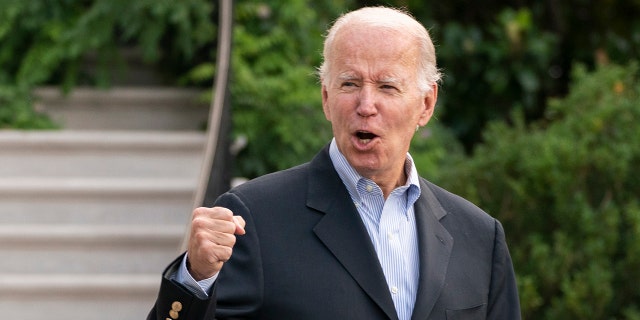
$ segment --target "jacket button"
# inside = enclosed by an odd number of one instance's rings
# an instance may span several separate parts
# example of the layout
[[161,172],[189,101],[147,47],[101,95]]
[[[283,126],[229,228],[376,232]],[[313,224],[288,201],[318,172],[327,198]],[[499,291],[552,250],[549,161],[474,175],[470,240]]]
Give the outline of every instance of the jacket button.
[[179,312],[182,310],[182,304],[178,301],[174,301],[172,304],[171,308],[176,311]]

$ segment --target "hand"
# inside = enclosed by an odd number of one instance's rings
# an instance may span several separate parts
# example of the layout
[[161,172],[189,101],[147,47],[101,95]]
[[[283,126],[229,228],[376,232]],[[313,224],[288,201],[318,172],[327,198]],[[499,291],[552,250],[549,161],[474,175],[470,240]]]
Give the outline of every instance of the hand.
[[206,208],[202,207],[194,210],[192,218],[191,230],[188,247],[188,270],[195,280],[199,281],[211,277],[220,271],[224,263],[230,259],[233,247],[236,241],[236,235],[241,235],[245,234],[245,220],[240,216],[234,216],[232,212],[226,208],[220,207]]

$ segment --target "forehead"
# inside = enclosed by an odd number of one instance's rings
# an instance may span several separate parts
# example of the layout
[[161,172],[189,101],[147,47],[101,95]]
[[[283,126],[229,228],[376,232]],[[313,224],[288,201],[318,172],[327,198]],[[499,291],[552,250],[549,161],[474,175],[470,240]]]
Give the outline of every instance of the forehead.
[[415,75],[418,69],[418,44],[412,38],[396,30],[385,28],[360,27],[356,25],[341,30],[336,36],[330,52],[330,58],[333,69],[332,75],[367,75],[387,77],[404,77]]

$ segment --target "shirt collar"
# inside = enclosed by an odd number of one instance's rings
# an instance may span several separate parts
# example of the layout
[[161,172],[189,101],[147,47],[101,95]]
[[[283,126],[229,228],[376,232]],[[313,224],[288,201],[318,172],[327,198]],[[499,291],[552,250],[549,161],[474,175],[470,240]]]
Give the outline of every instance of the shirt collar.
[[[344,155],[339,150],[334,137],[330,144],[329,152],[331,160],[337,172],[347,189],[353,199],[359,201],[360,197],[357,191],[357,183],[362,179],[367,179],[358,174],[357,172],[348,162]],[[420,190],[419,177],[411,155],[408,152],[405,162],[405,172],[407,175],[407,181],[404,187],[406,187],[408,204],[412,204],[416,201],[420,194]]]

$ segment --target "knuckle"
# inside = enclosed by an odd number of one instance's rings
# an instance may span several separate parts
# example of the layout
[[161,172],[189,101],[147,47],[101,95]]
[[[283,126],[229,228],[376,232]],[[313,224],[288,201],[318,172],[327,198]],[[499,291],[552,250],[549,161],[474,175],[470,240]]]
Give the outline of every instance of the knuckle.
[[227,209],[222,208],[225,209],[220,211],[219,210],[217,217],[222,220],[229,221],[233,221],[233,214]]
[[200,230],[206,229],[207,225],[208,224],[206,220],[201,218],[194,218],[192,221],[191,225],[191,229],[195,232],[194,233],[199,231]]
[[235,246],[237,239],[235,235],[230,235],[229,240],[229,244],[231,247]]
[[196,243],[202,243],[206,241],[208,237],[208,235],[204,232],[200,231],[196,231],[192,233],[192,237]]
[[236,238],[234,234],[230,232],[224,232],[219,235],[219,241],[220,243],[225,245],[229,245],[233,246],[235,244]]
[[205,214],[206,214],[206,212],[207,208],[203,207],[199,207],[195,209],[194,209],[192,214],[195,218],[197,216],[201,216]]
[[234,234],[236,228],[235,223],[231,222],[232,221],[227,221],[225,224],[225,233],[227,233],[233,235],[233,232]]
[[231,247],[228,247],[224,246],[222,251],[222,255],[220,261],[226,262],[227,261],[231,258],[233,251]]
[[231,222],[223,220],[215,220],[214,223],[214,229],[222,233],[232,233],[235,229],[235,225]]

